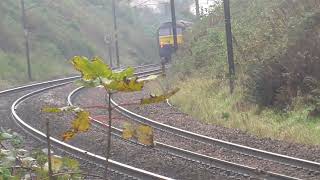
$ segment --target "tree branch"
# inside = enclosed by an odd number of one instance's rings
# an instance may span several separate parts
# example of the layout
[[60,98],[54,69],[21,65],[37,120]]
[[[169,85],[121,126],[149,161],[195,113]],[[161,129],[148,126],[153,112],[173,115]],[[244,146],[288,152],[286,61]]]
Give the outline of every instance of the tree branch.
[[[80,107],[83,109],[108,109],[108,106],[102,105],[94,105],[92,106],[88,106]],[[112,109],[115,109],[116,107],[125,106],[136,105],[140,105],[140,102],[136,101],[137,102],[133,102],[127,103],[119,104],[116,106],[112,107]]]
[[92,177],[99,178],[103,179],[103,177],[98,175],[88,174],[90,173],[75,172],[63,172],[61,173],[54,173],[53,176],[54,177],[66,175],[75,175],[76,174],[84,176],[88,176]]

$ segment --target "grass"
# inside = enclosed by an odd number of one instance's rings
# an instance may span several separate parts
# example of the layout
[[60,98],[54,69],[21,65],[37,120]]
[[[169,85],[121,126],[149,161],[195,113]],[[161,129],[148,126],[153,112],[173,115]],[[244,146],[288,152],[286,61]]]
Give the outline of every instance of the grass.
[[[308,113],[311,108],[305,106],[301,99],[297,98],[293,109],[287,113],[275,112],[274,110],[266,108],[262,110],[258,107],[245,101],[244,98],[244,92],[238,88],[234,94],[230,95],[227,80],[223,81],[219,80],[193,76],[193,78],[191,78],[186,81],[180,81],[174,85],[182,89],[171,99],[172,104],[180,108],[180,110],[193,116],[206,123],[218,125],[230,128],[235,128],[257,136],[263,138],[269,138],[304,144],[320,145],[320,118],[308,119]],[[156,84],[149,85],[156,92],[164,91],[159,88],[161,87],[166,87],[167,81],[161,81]]]
[[[238,85],[235,93],[230,96],[227,77],[228,73],[223,12],[223,6],[218,4],[210,9],[210,13],[194,24],[190,31],[186,32],[184,45],[180,46],[174,58],[171,71],[168,75],[171,83],[181,88],[180,92],[172,98],[172,103],[179,107],[182,111],[192,115],[202,121],[230,128],[236,128],[257,136],[307,144],[320,144],[320,117],[316,118],[308,117],[309,112],[314,111],[315,107],[311,107],[313,102],[307,101],[300,97],[296,97],[294,90],[303,91],[303,86],[294,89],[294,85],[301,83],[294,75],[299,74],[306,74],[317,80],[319,76],[309,72],[303,72],[315,67],[318,63],[311,58],[310,68],[304,68],[305,65],[300,65],[308,62],[306,58],[296,56],[296,52],[308,52],[313,57],[320,57],[317,53],[312,51],[317,47],[314,43],[313,35],[306,36],[318,30],[319,22],[312,19],[318,16],[320,3],[312,0],[298,1],[292,2],[273,0],[248,1],[242,0],[236,0],[231,3],[232,25],[234,44],[234,56],[237,75],[240,84],[244,85],[243,79],[253,81],[252,85],[246,87]],[[248,102],[244,94],[252,91],[251,96],[257,99],[257,105]],[[289,106],[289,110],[283,111],[278,105]],[[289,65],[283,65],[279,69],[277,65],[287,61]],[[264,103],[265,98],[272,101]],[[264,67],[269,62],[270,66]],[[266,105],[263,109],[260,105]],[[296,84],[291,82],[297,80]],[[313,99],[317,98],[312,94]],[[304,93],[305,98],[308,93]],[[295,73],[300,71],[304,73]],[[261,72],[257,71],[261,68]]]

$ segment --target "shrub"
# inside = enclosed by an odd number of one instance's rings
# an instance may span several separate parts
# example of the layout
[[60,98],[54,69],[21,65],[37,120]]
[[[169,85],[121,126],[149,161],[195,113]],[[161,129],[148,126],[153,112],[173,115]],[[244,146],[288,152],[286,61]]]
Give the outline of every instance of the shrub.
[[[289,37],[288,49],[284,54],[267,61],[265,61],[261,64],[251,66],[250,70],[249,83],[247,84],[249,99],[258,104],[264,106],[273,106],[283,110],[289,108],[294,98],[300,95],[306,97],[312,96],[314,99],[317,95],[316,91],[320,86],[318,86],[320,79],[320,54],[319,50],[320,46],[320,17],[318,12],[308,17],[300,24],[299,31],[295,30]],[[290,37],[299,37],[298,39]],[[311,104],[315,105],[315,101]]]

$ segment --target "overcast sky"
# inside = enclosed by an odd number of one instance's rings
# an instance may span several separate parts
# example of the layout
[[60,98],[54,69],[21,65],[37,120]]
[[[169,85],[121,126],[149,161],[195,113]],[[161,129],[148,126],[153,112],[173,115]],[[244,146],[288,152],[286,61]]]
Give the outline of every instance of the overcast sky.
[[[137,4],[141,5],[142,4],[155,4],[163,2],[169,2],[169,0],[134,0],[133,3],[133,4],[137,5]],[[204,8],[205,8],[213,4],[214,2],[214,0],[199,0],[200,6]],[[154,8],[157,6],[155,5],[149,5],[149,7]],[[195,8],[193,7],[191,7],[191,11],[195,11]]]

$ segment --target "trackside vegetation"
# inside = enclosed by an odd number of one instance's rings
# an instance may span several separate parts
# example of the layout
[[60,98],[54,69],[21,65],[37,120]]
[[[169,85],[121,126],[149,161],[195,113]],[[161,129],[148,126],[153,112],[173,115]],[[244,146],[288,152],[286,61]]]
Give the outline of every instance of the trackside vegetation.
[[[0,134],[0,180],[10,180],[33,179],[47,179],[49,171],[48,165],[49,166],[47,155],[48,153],[48,149],[23,149],[23,141],[21,136],[15,132],[13,132],[10,130],[5,130],[1,129]],[[52,176],[56,179],[80,179],[84,177],[84,173],[80,170],[78,161],[68,158],[54,155],[52,151],[51,162],[51,169],[53,173]],[[92,176],[96,177],[95,175]]]
[[184,111],[206,122],[233,128],[238,128],[244,131],[262,137],[269,137],[294,142],[309,144],[320,144],[320,56],[319,52],[320,44],[320,2],[312,0],[297,1],[289,0],[262,0],[258,1],[234,0],[231,3],[233,35],[236,69],[236,89],[234,94],[230,95],[228,87],[228,74],[223,9],[221,2],[211,7],[208,13],[203,15],[186,34],[185,44],[181,46],[173,61],[173,68],[167,77],[170,83],[181,87],[181,91],[172,99],[172,103]]

